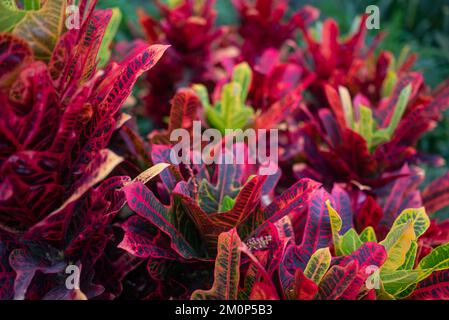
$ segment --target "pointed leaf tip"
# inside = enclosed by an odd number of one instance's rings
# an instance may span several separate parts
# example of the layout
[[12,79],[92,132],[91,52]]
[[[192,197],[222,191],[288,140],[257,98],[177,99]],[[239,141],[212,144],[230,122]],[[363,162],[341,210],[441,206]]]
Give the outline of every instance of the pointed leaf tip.
[[148,65],[146,69],[150,69],[155,65],[158,63],[158,62],[162,57],[165,52],[170,46],[171,45],[164,45],[156,44],[158,45],[153,45],[149,46],[145,49],[142,52],[143,55],[148,54],[150,58],[146,61],[149,61]]
[[162,45],[156,44],[158,45],[151,45],[149,48],[154,50],[155,51],[158,58],[160,58],[171,45]]

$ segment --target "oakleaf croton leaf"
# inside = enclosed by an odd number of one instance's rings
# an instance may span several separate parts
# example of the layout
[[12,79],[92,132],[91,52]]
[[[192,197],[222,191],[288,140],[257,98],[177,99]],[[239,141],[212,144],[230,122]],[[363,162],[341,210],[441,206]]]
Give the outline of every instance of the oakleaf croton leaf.
[[423,281],[419,283],[410,298],[410,299],[423,300],[449,300],[449,270],[434,272],[430,277]]
[[193,122],[198,119],[198,115],[201,105],[201,101],[195,92],[191,89],[182,88],[176,93],[171,102],[171,108],[168,127],[167,130],[161,131],[155,131],[151,134],[150,138],[153,144],[168,145],[175,143],[170,140],[170,136],[173,131],[177,129],[187,129],[191,135],[192,134],[193,126]]
[[[448,172],[431,182],[426,175],[429,168],[444,166],[442,155],[427,154],[429,137],[423,137],[441,120],[449,106],[449,86],[447,81],[432,89],[426,83],[428,76],[413,66],[418,57],[407,47],[396,57],[384,47],[382,32],[367,38],[368,13],[356,19],[349,34],[342,36],[338,22],[330,16],[319,22],[319,10],[308,5],[296,10],[285,0],[232,0],[237,16],[228,26],[217,26],[216,0],[155,0],[156,17],[138,10],[141,32],[121,32],[129,22],[128,10],[97,8],[97,0],[0,0],[0,299],[59,300],[110,299],[195,299],[244,300],[295,299],[304,300],[449,299],[449,222],[446,213],[449,202]],[[232,146],[228,146],[230,128],[233,132]],[[173,152],[183,160],[172,161]],[[140,33],[146,39],[130,39]],[[265,159],[274,160],[267,168]]]
[[[156,197],[153,192],[140,182],[135,182],[127,186],[124,190],[128,204],[133,211],[152,223],[171,238],[173,249],[182,257],[187,259],[194,258],[205,258],[209,255],[204,251],[205,247],[209,253],[215,253],[218,235],[245,222],[255,210],[260,200],[261,191],[264,180],[262,177],[255,177],[246,183],[238,194],[233,208],[225,212],[217,211],[208,215],[191,196],[188,182],[179,182],[173,191],[169,206],[162,204]],[[196,245],[200,239],[205,242]]]
[[[101,294],[102,290],[92,290],[91,281],[96,276],[95,269],[114,235],[111,223],[125,203],[121,189],[131,179],[126,176],[109,176],[123,163],[124,158],[111,150],[113,134],[120,128],[121,107],[130,94],[138,77],[157,63],[167,48],[163,45],[138,47],[120,62],[109,62],[105,69],[97,69],[97,55],[111,18],[112,10],[95,10],[95,2],[79,1],[80,27],[62,31],[66,2],[57,0],[44,2],[41,9],[38,1],[31,1],[39,7],[18,9],[13,2],[1,2],[11,10],[25,15],[15,25],[11,33],[0,33],[0,65],[2,72],[0,79],[0,100],[2,105],[0,125],[0,144],[4,147],[0,153],[0,212],[0,228],[2,248],[2,277],[13,268],[15,273],[13,289],[8,288],[6,279],[3,295],[19,298],[40,298],[53,296],[74,298]],[[76,294],[59,290],[60,274],[67,265],[76,263],[82,266],[81,282],[83,291]]]
[[33,50],[35,56],[39,59],[48,59],[51,55],[54,47],[59,37],[63,30],[64,22],[64,15],[67,5],[67,1],[61,0],[51,0],[45,1],[41,8],[41,1],[25,1],[25,8],[21,9],[17,8],[16,1],[1,0],[0,7],[2,10],[2,16],[0,20],[0,31],[3,32],[7,31],[27,41]]
[[240,273],[239,269],[240,265],[240,251],[241,241],[235,228],[228,232],[220,234],[218,241],[217,257],[215,262],[214,283],[210,290],[198,290],[192,293],[192,299],[197,300],[237,300],[238,286],[240,278]]
[[[198,253],[192,246],[186,238],[188,235],[182,233],[180,230],[183,230],[183,226],[178,224],[183,221],[177,221],[176,213],[176,206],[174,197],[170,208],[161,203],[155,196],[152,191],[147,188],[142,182],[135,182],[127,186],[124,190],[129,207],[141,217],[155,226],[171,238],[171,247],[182,257],[187,259],[201,256],[201,252]],[[125,226],[126,230],[131,231],[132,222],[128,222]],[[124,240],[129,241],[128,237]],[[142,231],[146,230],[142,227]]]

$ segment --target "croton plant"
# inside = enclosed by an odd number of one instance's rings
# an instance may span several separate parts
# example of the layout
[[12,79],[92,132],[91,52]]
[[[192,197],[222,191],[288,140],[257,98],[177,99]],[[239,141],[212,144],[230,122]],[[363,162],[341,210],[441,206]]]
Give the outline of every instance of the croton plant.
[[[96,0],[0,0],[0,299],[353,299],[449,299],[449,221],[436,214],[449,205],[449,173],[424,186],[425,166],[442,166],[445,162],[437,155],[422,154],[415,146],[423,134],[433,129],[449,104],[449,86],[445,83],[433,90],[425,84],[423,74],[414,68],[414,54],[395,55],[382,49],[382,33],[367,44],[365,23],[367,16],[360,16],[356,30],[343,38],[334,19],[319,20],[320,10],[307,6],[291,14],[287,0],[233,0],[238,25],[217,26],[213,0],[154,1],[160,11],[158,19],[139,9],[141,30],[145,37],[125,44],[125,57],[110,53],[121,16],[119,9],[96,9]],[[169,138],[177,128],[192,132],[198,120],[202,131],[209,129],[277,129],[279,133],[279,164],[273,175],[260,175],[260,165],[252,162],[212,164],[172,163],[170,155],[175,143]],[[155,128],[143,137],[133,115],[144,110]],[[73,286],[67,285],[68,269],[80,272]],[[243,153],[248,147],[246,140],[234,143],[232,150]],[[136,94],[135,83],[146,72],[136,87],[144,90]]]

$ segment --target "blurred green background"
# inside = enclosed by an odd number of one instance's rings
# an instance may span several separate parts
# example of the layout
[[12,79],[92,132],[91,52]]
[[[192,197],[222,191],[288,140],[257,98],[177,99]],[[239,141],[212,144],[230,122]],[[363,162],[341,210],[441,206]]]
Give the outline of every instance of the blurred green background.
[[[374,4],[380,8],[380,27],[387,35],[380,48],[392,51],[397,57],[404,46],[409,46],[411,51],[418,54],[418,59],[415,65],[415,69],[423,72],[427,84],[434,87],[449,77],[449,0],[380,0],[376,1],[362,0],[316,0],[312,1],[296,0],[290,0],[290,13],[306,4],[312,5],[320,9],[321,13],[320,21],[330,16],[337,21],[343,34],[349,32],[356,16],[365,12],[367,6]],[[119,7],[122,11],[124,17],[117,37],[117,41],[131,39],[143,36],[138,24],[136,9],[141,8],[156,17],[158,14],[153,0],[99,0],[99,6],[104,8]],[[424,152],[438,154],[446,158],[446,166],[442,168],[427,168],[427,180],[432,179],[446,171],[449,166],[449,112],[447,112],[443,119],[433,131],[425,136],[420,142],[419,148]],[[216,7],[218,14],[217,24],[234,24],[237,20],[236,14],[231,4],[231,0],[216,0]],[[373,37],[378,30],[369,31],[369,37]]]

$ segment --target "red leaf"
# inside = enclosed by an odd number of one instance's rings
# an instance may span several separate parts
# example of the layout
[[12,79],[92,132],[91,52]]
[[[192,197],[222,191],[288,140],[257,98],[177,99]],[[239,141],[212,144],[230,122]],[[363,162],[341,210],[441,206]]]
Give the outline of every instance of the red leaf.
[[433,274],[418,284],[410,299],[419,300],[449,300],[449,270],[443,270],[432,273]]
[[0,33],[0,82],[2,87],[6,83],[13,77],[15,72],[28,61],[32,61],[33,57],[32,51],[28,44],[24,41],[10,34],[4,33]]
[[273,287],[263,282],[256,282],[253,287],[251,293],[249,297],[249,300],[279,300],[277,293],[274,291]]
[[309,257],[318,249],[329,246],[332,236],[329,213],[325,201],[331,199],[329,194],[323,189],[319,189],[313,196],[310,202],[309,207],[308,216],[305,228],[304,236],[302,241],[301,246],[308,253]]
[[350,196],[344,189],[337,184],[335,184],[331,192],[331,195],[333,200],[333,204],[335,205],[334,209],[338,212],[342,220],[342,224],[341,233],[343,234],[351,228],[353,227],[353,210]]
[[196,252],[189,243],[184,236],[174,225],[174,215],[170,212],[170,208],[162,204],[147,187],[140,182],[134,182],[127,186],[126,186],[124,190],[129,207],[140,216],[153,224],[159,228],[170,237],[172,248],[182,256],[187,259],[198,256]]
[[321,281],[319,285],[318,298],[324,300],[336,300],[340,298],[345,291],[353,282],[357,275],[359,270],[358,263],[355,259],[349,263],[343,266],[336,265],[330,268]]
[[346,128],[346,122],[343,109],[341,102],[340,97],[337,91],[333,87],[328,84],[327,83],[324,87],[326,96],[329,104],[330,105],[333,112],[335,114],[336,120],[340,128]]
[[[194,200],[182,192],[175,190],[174,194],[182,199],[183,204],[188,208],[187,212],[201,234],[207,244],[210,253],[215,253],[217,242],[219,234],[227,231],[238,226],[246,221],[250,219],[251,215],[257,212],[257,208],[260,203],[260,198],[263,185],[267,176],[256,176],[246,183],[238,195],[232,209],[227,212],[208,214],[200,208]],[[254,225],[251,229],[255,230]],[[182,184],[181,182],[178,186]]]
[[198,118],[197,113],[201,106],[201,102],[196,94],[193,90],[184,88],[178,91],[172,100],[168,129],[161,132],[155,132],[151,134],[150,138],[153,144],[164,144],[169,145],[175,143],[170,140],[170,134],[177,129],[185,129],[192,133],[193,123]]
[[158,229],[148,222],[137,216],[132,216],[120,226],[125,231],[124,240],[117,246],[140,258],[146,258],[151,257],[157,259],[176,259],[176,257],[168,245],[168,241],[167,237],[164,237]]
[[374,198],[368,195],[366,199],[363,203],[362,207],[360,208],[355,220],[356,222],[357,229],[360,233],[367,227],[372,226],[376,231],[378,227],[381,220],[383,216],[383,211],[382,209]]
[[296,298],[299,300],[313,300],[317,294],[318,292],[318,286],[315,282],[311,280],[306,277],[301,269],[297,269],[295,274],[295,278]]
[[294,211],[299,211],[303,207],[308,204],[310,199],[316,190],[320,187],[319,183],[307,178],[305,178],[300,180],[294,185],[285,191],[270,204],[264,211],[265,218],[266,222],[275,222],[277,221],[286,215],[291,213]]
[[443,208],[449,205],[449,172],[439,178],[435,180],[426,187],[422,193],[423,201],[427,213],[430,214],[434,213]]
[[358,266],[358,272],[353,280],[341,295],[342,299],[354,300],[358,298],[359,294],[365,290],[365,282],[371,274],[367,268],[373,266],[380,268],[387,258],[387,254],[385,248],[381,245],[371,242],[365,243],[358,249],[350,255],[342,258],[338,263],[338,265],[343,266],[349,265],[351,262],[356,261]]

